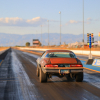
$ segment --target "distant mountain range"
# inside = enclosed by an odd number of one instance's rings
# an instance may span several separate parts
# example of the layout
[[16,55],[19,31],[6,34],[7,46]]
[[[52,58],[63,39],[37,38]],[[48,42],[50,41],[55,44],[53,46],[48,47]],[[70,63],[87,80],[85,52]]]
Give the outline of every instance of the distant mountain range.
[[[0,46],[17,46],[15,45],[20,46],[25,46],[26,41],[27,42],[30,42],[31,46],[32,44],[32,40],[35,39],[39,39],[41,42],[41,34],[27,34],[23,35],[13,34],[0,33]],[[80,42],[82,42],[83,36],[83,34],[76,35],[72,34],[61,34],[61,39],[62,45],[65,41],[66,44],[71,43],[73,43],[77,41]],[[50,45],[59,45],[60,43],[60,34],[58,33],[49,33],[49,41]],[[43,33],[42,36],[42,43],[43,45],[47,45],[48,43],[48,33]],[[84,37],[86,43],[87,40],[87,35],[85,33]],[[98,37],[96,35],[94,38],[95,41],[98,41]]]

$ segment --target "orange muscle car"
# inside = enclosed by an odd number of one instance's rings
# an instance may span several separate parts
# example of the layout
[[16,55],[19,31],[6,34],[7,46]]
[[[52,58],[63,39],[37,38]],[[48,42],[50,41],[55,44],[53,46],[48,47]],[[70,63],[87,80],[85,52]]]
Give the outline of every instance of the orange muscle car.
[[41,57],[36,60],[37,64],[36,74],[39,78],[40,82],[47,82],[47,78],[51,78],[52,76],[53,75],[57,75],[55,76],[61,77],[66,76],[68,80],[69,79],[74,79],[78,82],[81,82],[83,79],[83,66],[81,62],[72,51],[66,50],[48,50],[44,52]]

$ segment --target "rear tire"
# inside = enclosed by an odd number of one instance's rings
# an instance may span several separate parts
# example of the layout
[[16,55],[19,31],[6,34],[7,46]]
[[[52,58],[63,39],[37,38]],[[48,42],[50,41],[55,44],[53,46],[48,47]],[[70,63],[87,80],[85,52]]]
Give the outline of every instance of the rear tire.
[[45,72],[44,74],[41,68],[40,71],[39,79],[41,83],[43,82],[47,82],[47,76]]
[[39,69],[37,65],[36,72],[36,76],[39,77]]
[[81,72],[77,74],[76,73],[75,78],[76,82],[82,82],[83,80],[83,72]]

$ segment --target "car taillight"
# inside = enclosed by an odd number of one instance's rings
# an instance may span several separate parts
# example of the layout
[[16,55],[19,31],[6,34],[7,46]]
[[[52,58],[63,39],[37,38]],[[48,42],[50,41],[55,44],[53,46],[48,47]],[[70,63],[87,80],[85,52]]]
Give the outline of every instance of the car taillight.
[[54,65],[50,64],[49,65],[45,65],[45,67],[58,67],[58,65]]
[[81,65],[75,64],[77,65],[75,65],[73,64],[69,66],[72,67],[84,67]]

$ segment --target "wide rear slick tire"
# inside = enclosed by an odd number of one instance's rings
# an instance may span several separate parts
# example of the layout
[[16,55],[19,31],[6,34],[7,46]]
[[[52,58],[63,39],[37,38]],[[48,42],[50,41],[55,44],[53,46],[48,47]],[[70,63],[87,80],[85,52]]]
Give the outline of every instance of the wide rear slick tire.
[[47,76],[45,72],[44,74],[41,68],[40,70],[39,79],[41,83],[46,82],[47,82]]
[[75,78],[76,82],[82,82],[83,80],[83,72],[81,72],[77,74],[76,73]]

